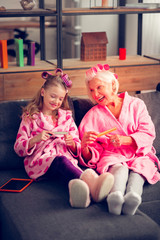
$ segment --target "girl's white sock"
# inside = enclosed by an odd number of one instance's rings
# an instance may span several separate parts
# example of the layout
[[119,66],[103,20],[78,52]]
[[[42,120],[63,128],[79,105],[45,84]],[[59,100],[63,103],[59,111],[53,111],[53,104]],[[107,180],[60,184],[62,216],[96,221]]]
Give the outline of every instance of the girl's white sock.
[[128,192],[124,197],[124,203],[123,207],[122,212],[127,215],[134,215],[137,209],[141,203],[142,200],[140,195],[135,192]]
[[117,192],[113,192],[108,195],[107,200],[109,212],[116,215],[120,215],[121,214],[122,206],[124,202],[124,198],[122,192],[120,191],[115,191]]

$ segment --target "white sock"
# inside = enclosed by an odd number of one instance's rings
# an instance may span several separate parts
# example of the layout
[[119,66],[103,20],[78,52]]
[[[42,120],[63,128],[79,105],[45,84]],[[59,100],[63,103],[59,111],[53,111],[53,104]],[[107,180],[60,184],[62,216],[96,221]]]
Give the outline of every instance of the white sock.
[[107,200],[109,212],[116,215],[120,215],[121,214],[122,206],[124,202],[124,198],[122,193],[119,191],[115,191],[117,192],[113,192],[108,195]]
[[140,195],[135,192],[128,192],[124,197],[124,202],[125,200],[124,205],[122,211],[124,214],[129,215],[134,215],[137,209],[141,203],[142,200]]

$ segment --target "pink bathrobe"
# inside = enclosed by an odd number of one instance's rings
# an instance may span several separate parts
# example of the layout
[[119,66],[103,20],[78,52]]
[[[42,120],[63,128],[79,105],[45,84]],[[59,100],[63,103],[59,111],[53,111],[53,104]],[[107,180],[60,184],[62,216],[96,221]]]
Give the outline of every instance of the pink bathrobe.
[[84,165],[96,169],[98,173],[103,173],[108,170],[109,166],[113,165],[117,163],[121,163],[128,166],[128,168],[142,175],[147,179],[149,183],[153,184],[160,180],[160,174],[158,171],[158,167],[160,170],[160,164],[158,159],[155,154],[155,150],[152,145],[155,137],[155,128],[146,108],[146,106],[143,101],[137,98],[131,96],[130,97],[126,91],[118,96],[124,98],[122,109],[119,117],[117,120],[107,107],[104,107],[100,105],[97,105],[90,109],[83,119],[79,127],[80,138],[82,138],[84,132],[90,131],[103,132],[116,126],[117,130],[109,134],[117,134],[125,136],[131,136],[135,141],[137,145],[136,151],[132,146],[127,146],[123,145],[118,148],[109,143],[109,138],[106,136],[102,136],[98,138],[96,142],[89,147],[92,154],[92,159],[86,164],[81,156],[80,162]]
[[[34,115],[34,120],[29,119],[25,120],[22,116],[22,122],[21,122],[14,147],[16,153],[21,157],[25,157],[24,162],[25,169],[27,173],[30,178],[36,179],[46,173],[51,164],[55,157],[60,156],[65,156],[77,167],[78,162],[75,158],[79,155],[80,149],[80,143],[78,130],[72,117],[71,111],[59,109],[58,112],[58,122],[56,128],[52,124],[47,121],[42,112]],[[67,148],[66,144],[64,140],[64,135],[57,135],[56,138],[51,137],[46,141],[42,141],[36,144],[32,149],[28,149],[29,140],[34,136],[43,131],[44,130],[51,131],[67,131],[73,138],[77,146],[77,156],[72,155],[72,154]]]

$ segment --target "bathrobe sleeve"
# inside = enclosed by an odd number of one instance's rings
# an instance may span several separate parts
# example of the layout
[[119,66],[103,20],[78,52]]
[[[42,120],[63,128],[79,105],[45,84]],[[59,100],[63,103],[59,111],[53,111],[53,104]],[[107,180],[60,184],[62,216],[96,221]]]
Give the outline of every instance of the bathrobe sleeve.
[[[135,141],[137,145],[136,154],[136,155],[140,155],[143,156],[150,152],[151,150],[154,151],[153,146],[153,142],[155,138],[155,128],[147,109],[145,103],[140,99],[136,99],[135,97],[134,103],[130,105],[133,110],[133,119],[134,125],[132,126],[133,130],[129,127],[128,128],[128,135],[132,137]],[[128,127],[129,125],[129,123],[128,121]],[[132,117],[131,115],[130,118]]]
[[33,126],[33,121],[35,121],[28,118],[24,118],[24,116],[22,116],[22,120],[17,134],[16,140],[14,145],[14,149],[17,154],[21,157],[25,157],[32,154],[34,151],[36,147],[36,144],[34,145],[32,149],[31,148],[29,151],[28,146],[30,139],[34,136],[31,134],[35,134],[32,132]]

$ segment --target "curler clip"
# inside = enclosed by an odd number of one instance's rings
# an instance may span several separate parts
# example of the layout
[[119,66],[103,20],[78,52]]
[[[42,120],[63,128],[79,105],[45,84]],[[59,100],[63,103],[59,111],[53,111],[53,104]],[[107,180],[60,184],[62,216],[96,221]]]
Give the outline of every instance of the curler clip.
[[[63,74],[63,73],[62,69],[58,68],[55,70],[55,73],[56,75],[60,75],[61,78],[67,87],[70,88],[72,86],[72,82],[69,78],[67,74]],[[59,73],[61,74],[58,74]]]
[[52,74],[46,71],[45,70],[42,74],[42,78],[46,80],[48,76],[48,75],[52,76]]

